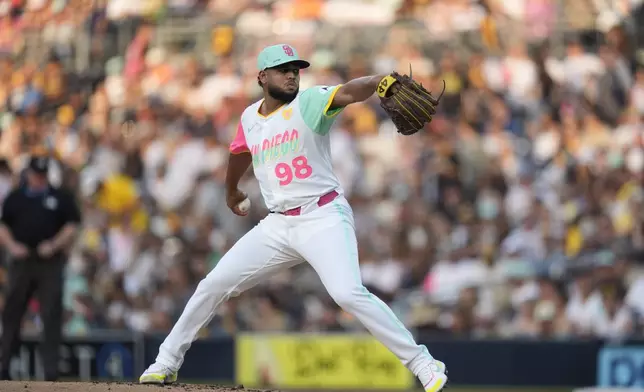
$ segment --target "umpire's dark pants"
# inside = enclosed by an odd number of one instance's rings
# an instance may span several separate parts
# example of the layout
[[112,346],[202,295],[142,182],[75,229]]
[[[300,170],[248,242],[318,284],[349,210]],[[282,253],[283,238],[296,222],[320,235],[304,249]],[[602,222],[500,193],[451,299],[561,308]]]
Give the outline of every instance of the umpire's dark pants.
[[32,255],[25,259],[15,260],[10,263],[8,278],[8,290],[5,301],[5,308],[2,314],[2,323],[3,331],[0,347],[0,366],[6,378],[11,358],[18,352],[20,345],[20,333],[22,321],[30,299],[36,294],[40,307],[40,315],[43,322],[44,338],[41,347],[41,355],[46,381],[55,381],[58,377],[59,349],[62,334],[63,294],[65,258],[61,255],[55,256],[49,259],[45,259]]

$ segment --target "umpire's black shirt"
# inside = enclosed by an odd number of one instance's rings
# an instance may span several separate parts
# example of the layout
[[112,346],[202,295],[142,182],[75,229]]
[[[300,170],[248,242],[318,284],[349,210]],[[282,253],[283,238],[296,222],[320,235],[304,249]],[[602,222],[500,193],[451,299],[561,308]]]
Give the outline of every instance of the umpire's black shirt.
[[49,186],[45,190],[36,192],[30,191],[24,185],[10,192],[6,198],[2,207],[2,216],[0,220],[9,230],[15,240],[28,248],[32,254],[37,254],[36,250],[39,244],[45,241],[52,240],[61,229],[68,223],[80,223],[80,212],[73,195],[66,190]]

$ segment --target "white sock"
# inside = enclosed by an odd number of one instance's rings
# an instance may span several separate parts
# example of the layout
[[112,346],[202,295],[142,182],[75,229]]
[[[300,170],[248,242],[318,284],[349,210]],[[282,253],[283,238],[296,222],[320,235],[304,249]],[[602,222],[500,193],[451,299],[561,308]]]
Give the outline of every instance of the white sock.
[[433,358],[428,352],[424,351],[415,357],[409,364],[408,368],[414,375],[418,377],[421,371],[425,368],[429,367],[429,366],[433,360]]

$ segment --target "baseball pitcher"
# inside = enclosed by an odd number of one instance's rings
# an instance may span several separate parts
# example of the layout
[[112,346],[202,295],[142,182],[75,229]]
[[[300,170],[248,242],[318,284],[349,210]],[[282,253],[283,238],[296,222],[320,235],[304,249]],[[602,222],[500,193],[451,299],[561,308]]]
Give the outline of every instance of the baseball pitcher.
[[411,136],[431,120],[439,101],[409,76],[396,73],[363,77],[335,86],[318,86],[299,91],[300,70],[309,66],[291,45],[280,44],[264,48],[257,58],[258,80],[265,97],[244,110],[231,146],[226,182],[228,205],[236,215],[247,215],[249,203],[246,194],[237,188],[240,179],[251,165],[259,184],[264,201],[270,213],[255,227],[240,239],[200,283],[176,324],[161,346],[155,362],[140,377],[140,383],[167,384],[175,382],[186,352],[196,338],[198,331],[210,321],[218,307],[225,301],[252,287],[273,273],[306,261],[314,268],[330,295],[340,307],[360,320],[371,333],[399,358],[406,367],[418,377],[427,392],[439,392],[447,382],[445,365],[431,356],[425,347],[416,343],[412,335],[383,302],[366,290],[361,281],[353,214],[332,167],[329,132],[335,119],[347,105],[366,100],[375,92],[400,133]]

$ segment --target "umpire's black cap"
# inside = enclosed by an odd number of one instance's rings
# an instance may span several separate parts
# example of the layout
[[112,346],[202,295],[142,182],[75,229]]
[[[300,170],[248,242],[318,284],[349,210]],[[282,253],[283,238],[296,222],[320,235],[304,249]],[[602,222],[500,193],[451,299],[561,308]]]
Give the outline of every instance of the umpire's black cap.
[[36,173],[44,175],[48,173],[49,167],[49,157],[44,155],[35,155],[30,158],[28,168]]

